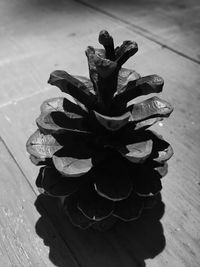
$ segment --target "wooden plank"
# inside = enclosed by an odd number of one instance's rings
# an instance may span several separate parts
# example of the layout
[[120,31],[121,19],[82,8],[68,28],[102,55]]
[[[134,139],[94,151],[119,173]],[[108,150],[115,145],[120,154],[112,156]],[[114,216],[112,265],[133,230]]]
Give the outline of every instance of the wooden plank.
[[[4,0],[0,3],[0,62],[0,70],[2,79],[0,81],[0,106],[8,104],[43,91],[48,88],[46,83],[50,73],[55,69],[65,69],[70,73],[84,75],[88,73],[86,58],[84,52],[88,45],[97,45],[98,32],[105,27],[115,35],[118,29],[122,33],[121,40],[126,37],[123,33],[123,27],[116,21],[112,21],[106,16],[98,16],[98,12],[96,12],[72,1],[59,1],[59,5],[53,1],[42,3],[35,1],[28,2],[25,0],[20,1]],[[150,43],[148,48],[154,48],[154,44]],[[95,28],[91,21],[95,20]]]
[[[165,213],[160,222],[156,216],[160,212],[155,210],[155,215],[151,219],[151,213],[140,223],[120,224],[110,233],[101,235],[91,230],[84,232],[73,227],[58,210],[54,199],[50,200],[43,199],[43,204],[55,226],[66,241],[79,261],[81,265],[91,266],[95,262],[97,266],[106,266],[106,260],[112,266],[132,266],[146,262],[148,266],[171,266],[172,261],[178,266],[198,266],[199,259],[199,229],[200,221],[198,200],[199,196],[199,164],[198,157],[200,150],[200,145],[198,132],[200,127],[198,97],[199,97],[198,86],[199,69],[197,69],[195,64],[166,50],[151,51],[151,55],[147,52],[135,58],[134,64],[142,74],[157,73],[164,76],[166,83],[165,97],[172,102],[175,107],[174,113],[170,119],[154,128],[164,135],[174,148],[175,156],[170,162],[169,173],[164,181],[163,198],[165,205]],[[25,143],[28,137],[35,128],[34,119],[38,114],[39,106],[43,99],[58,95],[57,90],[53,88],[42,93],[1,108],[1,116],[0,120],[4,125],[0,132],[29,180],[33,185],[37,168],[29,163],[25,151]],[[103,247],[106,252],[102,255]],[[155,57],[159,58],[155,64]],[[148,240],[153,240],[149,245]],[[12,141],[15,134],[15,142]]]
[[[29,185],[1,140],[0,141],[0,168],[1,172],[0,181],[0,266],[13,266],[20,267],[35,266],[48,267],[57,265],[58,266],[66,266],[76,267],[78,266],[69,251],[62,239],[61,239],[50,222],[46,213],[37,200],[37,208],[43,211],[43,217],[36,211],[34,204],[36,197]],[[42,232],[42,236],[38,238],[38,232]]]
[[86,0],[77,0],[77,2],[84,4],[95,10],[105,14],[130,26],[133,31],[138,33],[147,38],[168,47],[170,49],[185,56],[190,58],[195,61],[200,63],[200,50],[199,46],[200,40],[200,19],[199,15],[200,9],[200,2],[196,0],[189,1],[185,0],[174,0],[156,1],[152,0],[148,1],[132,1],[128,0],[122,1],[117,1],[113,0],[109,1],[104,0],[100,1]]

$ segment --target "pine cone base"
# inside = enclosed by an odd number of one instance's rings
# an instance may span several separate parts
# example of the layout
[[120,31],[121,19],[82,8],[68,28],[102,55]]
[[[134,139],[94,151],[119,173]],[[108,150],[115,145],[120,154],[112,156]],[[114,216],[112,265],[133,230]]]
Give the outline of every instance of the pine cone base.
[[115,218],[117,217],[111,216],[99,222],[97,222],[93,224],[92,225],[91,227],[96,230],[101,231],[99,232],[104,232],[109,230],[116,224],[119,219]]

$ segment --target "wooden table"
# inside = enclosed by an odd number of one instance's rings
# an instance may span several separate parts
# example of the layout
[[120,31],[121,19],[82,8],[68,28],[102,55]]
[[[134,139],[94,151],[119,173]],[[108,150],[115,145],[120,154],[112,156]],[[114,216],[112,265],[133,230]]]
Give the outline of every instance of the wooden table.
[[[199,0],[131,1],[85,0],[77,1],[1,0],[0,5],[0,120],[1,124],[0,133],[0,266],[21,266],[98,267],[128,267],[141,266],[198,267],[200,263],[200,166],[199,162],[200,154],[200,67],[200,4]],[[134,39],[139,44],[139,52],[125,66],[135,69],[143,75],[157,73],[165,79],[163,97],[174,105],[175,109],[170,119],[153,127],[167,139],[173,146],[175,153],[169,164],[169,173],[163,181],[162,203],[146,214],[137,222],[119,223],[108,233],[99,233],[92,230],[82,231],[72,226],[57,207],[56,200],[40,196],[34,183],[39,169],[31,164],[25,149],[26,140],[36,128],[34,120],[39,113],[39,107],[44,99],[60,95],[59,90],[46,84],[50,72],[55,69],[63,69],[73,74],[88,75],[86,58],[83,52],[88,45],[96,45],[98,33],[102,29],[108,29],[118,44],[127,39]]]

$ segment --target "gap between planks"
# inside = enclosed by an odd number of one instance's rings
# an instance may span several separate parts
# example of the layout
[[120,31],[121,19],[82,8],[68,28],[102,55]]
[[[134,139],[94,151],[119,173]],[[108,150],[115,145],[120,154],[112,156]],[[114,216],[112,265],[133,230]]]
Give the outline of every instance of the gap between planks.
[[169,45],[164,44],[162,41],[159,41],[157,35],[156,35],[142,27],[128,21],[116,15],[102,9],[92,4],[84,2],[85,1],[79,0],[74,0],[74,1],[95,11],[109,17],[111,19],[119,21],[124,24],[130,27],[130,30],[147,39],[159,45],[163,48],[167,49],[174,53],[191,61],[199,65],[200,64],[200,60],[199,60],[184,53],[174,48]]
[[[6,143],[0,135],[0,141],[4,146],[8,153],[12,159],[14,163],[17,167],[24,178],[26,182],[30,188],[33,192],[36,198],[38,195],[35,189],[34,189],[32,185],[25,174],[23,170],[20,166],[20,165],[17,161],[8,147]],[[55,231],[56,233],[65,245],[67,248],[69,253],[73,259],[76,267],[80,267],[80,265],[76,257],[66,241],[57,229],[56,228]],[[50,217],[49,217],[47,209],[46,210],[45,205],[43,205],[42,201],[39,201],[40,204],[42,209],[43,209],[49,221],[50,221],[54,228],[54,224]]]
[[[29,95],[28,95],[21,97],[17,98],[13,100],[8,101],[2,104],[0,104],[0,109],[4,107],[9,105],[16,104],[16,103],[25,99],[27,99],[35,96],[50,90],[50,87],[48,86],[44,87],[42,88],[44,89],[35,92]],[[0,137],[1,139],[1,135]]]

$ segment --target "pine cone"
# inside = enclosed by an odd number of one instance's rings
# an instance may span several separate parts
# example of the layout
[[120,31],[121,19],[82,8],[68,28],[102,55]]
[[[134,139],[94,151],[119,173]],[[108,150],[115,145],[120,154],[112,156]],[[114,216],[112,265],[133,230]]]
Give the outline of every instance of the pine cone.
[[90,79],[79,76],[73,76],[62,70],[56,70],[51,74],[48,82],[60,88],[62,92],[67,93],[66,98],[60,97],[47,100],[41,105],[41,115],[35,120],[39,129],[27,140],[27,150],[30,154],[31,161],[37,165],[42,165],[36,183],[41,193],[56,197],[61,197],[63,200],[64,210],[75,225],[84,229],[99,224],[103,225],[105,221],[112,221],[114,217],[126,221],[134,220],[138,218],[144,208],[151,208],[162,188],[161,179],[167,172],[167,161],[173,154],[172,147],[157,134],[147,129],[155,123],[170,115],[173,109],[169,103],[157,97],[153,97],[131,105],[129,101],[142,95],[161,92],[165,81],[157,75],[142,77],[135,71],[121,67],[127,60],[137,52],[138,48],[136,43],[131,41],[124,41],[120,47],[114,48],[113,39],[106,30],[99,33],[99,42],[103,45],[104,49],[87,48],[86,53],[88,59]]

